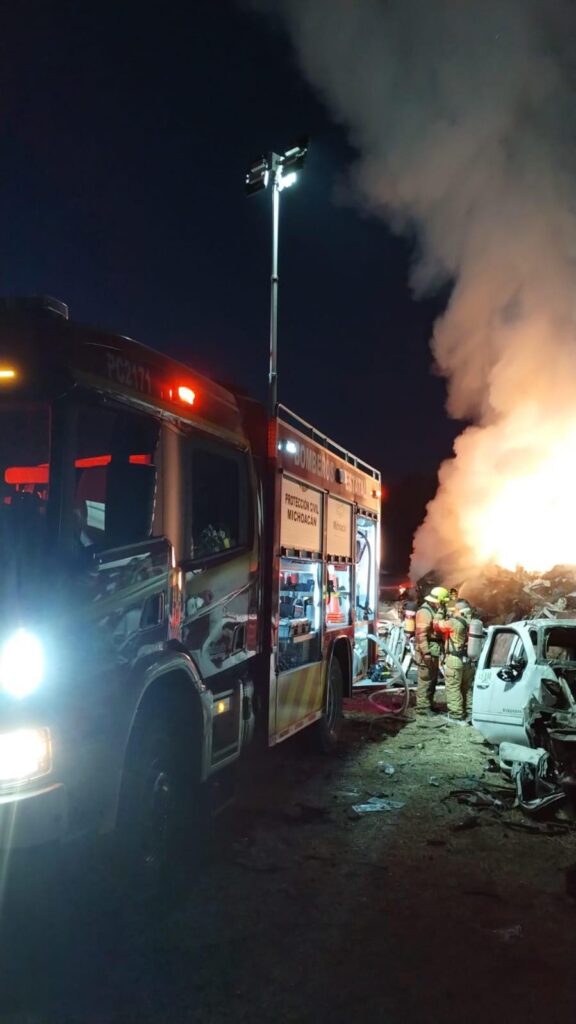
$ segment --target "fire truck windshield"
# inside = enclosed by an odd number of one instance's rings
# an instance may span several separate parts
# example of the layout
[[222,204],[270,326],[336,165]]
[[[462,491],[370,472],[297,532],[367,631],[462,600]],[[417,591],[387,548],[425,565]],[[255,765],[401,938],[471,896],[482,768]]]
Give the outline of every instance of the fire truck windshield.
[[49,484],[49,410],[47,406],[33,403],[2,404],[0,406],[0,544],[4,552],[35,547],[44,531]]

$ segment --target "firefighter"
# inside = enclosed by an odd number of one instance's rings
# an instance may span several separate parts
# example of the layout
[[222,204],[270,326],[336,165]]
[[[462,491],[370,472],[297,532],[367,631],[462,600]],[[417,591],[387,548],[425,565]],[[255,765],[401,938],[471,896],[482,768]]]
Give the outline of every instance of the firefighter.
[[464,721],[468,719],[470,710],[469,705],[475,668],[467,656],[469,628],[473,613],[470,604],[465,599],[458,599],[455,604],[455,609],[448,619],[446,632],[444,672],[448,718],[453,721]]
[[434,710],[433,700],[437,683],[439,660],[443,646],[443,640],[438,628],[440,623],[445,619],[445,606],[449,598],[449,591],[443,587],[434,587],[426,597],[416,613],[415,628],[416,661],[418,674],[416,709],[418,714],[431,714]]
[[418,596],[415,588],[410,587],[405,590],[403,599],[400,608],[400,616],[402,620],[407,643],[414,635],[415,631],[415,618],[418,607]]

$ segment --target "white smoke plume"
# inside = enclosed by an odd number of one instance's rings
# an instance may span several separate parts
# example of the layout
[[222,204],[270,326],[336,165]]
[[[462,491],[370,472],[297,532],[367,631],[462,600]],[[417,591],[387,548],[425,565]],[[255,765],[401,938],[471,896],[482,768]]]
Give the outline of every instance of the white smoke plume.
[[435,325],[432,349],[437,369],[447,380],[447,412],[472,424],[456,440],[454,457],[440,468],[438,492],[414,541],[413,575],[438,567],[453,579],[486,562],[545,569],[558,562],[576,562],[575,499],[576,479],[576,10],[569,0],[261,0],[256,3],[283,15],[304,71],[358,149],[357,181],[363,198],[399,230],[416,228],[421,245],[411,279],[417,295],[449,279],[455,283],[446,313]]

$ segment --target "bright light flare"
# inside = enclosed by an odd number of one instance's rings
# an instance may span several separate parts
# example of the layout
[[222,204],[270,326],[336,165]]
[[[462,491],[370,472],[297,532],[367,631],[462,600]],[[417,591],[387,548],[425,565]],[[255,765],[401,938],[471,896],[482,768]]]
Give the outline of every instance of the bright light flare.
[[297,181],[298,176],[296,172],[294,171],[285,174],[279,175],[278,184],[278,190],[282,191],[287,188],[292,187]]
[[0,367],[0,382],[5,381],[11,381],[15,380],[17,375],[15,369],[11,367]]
[[12,696],[19,699],[25,697],[34,692],[43,680],[45,668],[43,647],[38,637],[24,629],[19,629],[5,641],[0,651],[0,686]]
[[51,767],[51,754],[50,731],[45,728],[26,728],[0,734],[0,784],[21,782],[39,777],[48,773]]
[[186,386],[179,386],[177,391],[179,400],[186,404],[191,405],[195,404],[196,395],[194,391],[190,388]]

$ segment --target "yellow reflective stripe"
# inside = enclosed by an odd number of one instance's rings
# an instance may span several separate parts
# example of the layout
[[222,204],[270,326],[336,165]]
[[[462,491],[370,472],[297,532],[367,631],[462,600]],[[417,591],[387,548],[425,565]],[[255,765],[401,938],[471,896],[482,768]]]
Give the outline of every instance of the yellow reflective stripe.
[[280,675],[278,682],[277,695],[277,712],[279,732],[296,722],[301,720],[304,715],[318,711],[322,708],[323,696],[323,665],[321,661],[304,667],[291,673],[289,678],[284,681]]

